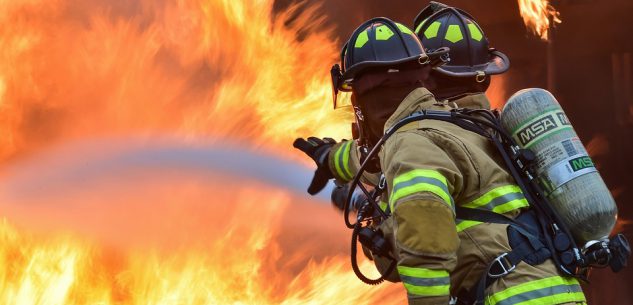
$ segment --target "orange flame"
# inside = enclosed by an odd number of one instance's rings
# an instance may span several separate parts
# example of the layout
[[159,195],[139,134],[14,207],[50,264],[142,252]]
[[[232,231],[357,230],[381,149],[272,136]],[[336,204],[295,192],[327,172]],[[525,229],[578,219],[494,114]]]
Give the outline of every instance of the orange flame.
[[631,220],[627,220],[619,218],[618,218],[614,227],[611,232],[612,235],[624,232],[626,230],[633,224],[633,221]]
[[507,75],[496,75],[492,78],[491,83],[488,89],[485,93],[489,100],[491,105],[490,106],[491,109],[502,109],[508,97],[506,89],[507,84]]
[[[347,236],[341,226],[334,226],[336,215],[315,205],[299,203],[285,192],[254,184],[245,187],[229,184],[218,187],[190,175],[180,176],[177,182],[152,178],[147,173],[142,177],[147,191],[132,190],[110,185],[91,185],[91,193],[49,197],[43,200],[22,198],[21,205],[3,205],[3,209],[14,215],[30,215],[20,222],[39,228],[37,235],[0,221],[0,275],[5,279],[0,286],[0,304],[133,304],[297,304],[310,302],[328,304],[368,304],[383,300],[392,305],[402,301],[404,294],[397,285],[378,289],[363,284],[349,271],[347,254],[339,250]],[[89,238],[57,233],[63,228],[81,230]],[[208,202],[208,198],[229,204],[221,208]],[[75,214],[54,212],[61,207],[74,210]],[[95,194],[109,194],[110,198],[94,199],[88,203]],[[362,268],[370,270],[370,262],[365,262]],[[401,296],[385,299],[395,292]],[[106,202],[116,197],[118,202]]]
[[586,146],[587,151],[589,155],[593,158],[600,157],[604,156],[608,154],[610,149],[608,141],[605,135],[600,134],[600,135],[595,136],[590,140]]
[[57,0],[51,1],[32,0],[28,1],[2,1],[3,10],[0,14],[0,66],[0,128],[3,132],[0,142],[0,161],[65,141],[101,136],[173,134],[189,138],[212,136],[238,138],[258,146],[289,145],[296,136],[306,135],[346,137],[349,133],[350,112],[332,110],[328,68],[337,58],[338,43],[331,39],[331,28],[323,25],[316,8],[296,5],[273,16],[272,1],[205,1],[201,0],[163,1],[140,0],[131,2]]
[[[0,163],[5,166],[68,142],[132,135],[139,138],[169,135],[190,140],[226,137],[243,141],[258,149],[270,149],[287,155],[293,138],[306,135],[347,137],[352,113],[331,110],[328,68],[337,59],[339,44],[331,39],[331,30],[319,16],[317,7],[295,5],[284,11],[273,13],[273,1],[206,0],[155,1],[50,0],[0,1],[0,66]],[[221,303],[276,304],[317,303],[333,304],[390,302],[403,303],[404,293],[399,285],[380,290],[368,288],[350,273],[346,250],[315,257],[315,249],[329,248],[331,236],[346,236],[340,230],[320,240],[323,244],[282,249],[278,220],[288,209],[292,197],[283,191],[266,192],[256,187],[233,186],[202,193],[190,208],[186,208],[189,197],[178,193],[191,187],[170,181],[147,188],[122,178],[134,194],[150,188],[163,196],[137,195],[120,206],[111,206],[121,200],[115,193],[77,186],[79,194],[43,199],[36,204],[1,199],[3,213],[14,226],[4,222],[0,227],[0,278],[0,304],[200,304]],[[221,217],[207,219],[202,216],[213,215],[221,204]],[[339,216],[329,215],[330,219],[339,227]],[[394,290],[398,297],[383,298]],[[173,239],[198,241],[174,243]],[[284,233],[296,231],[290,224]],[[290,244],[306,237],[284,241]],[[154,205],[162,197],[170,200]]]
[[561,23],[560,14],[550,3],[548,0],[518,0],[521,15],[526,26],[535,34],[543,40],[548,40],[548,33],[551,26],[557,23]]

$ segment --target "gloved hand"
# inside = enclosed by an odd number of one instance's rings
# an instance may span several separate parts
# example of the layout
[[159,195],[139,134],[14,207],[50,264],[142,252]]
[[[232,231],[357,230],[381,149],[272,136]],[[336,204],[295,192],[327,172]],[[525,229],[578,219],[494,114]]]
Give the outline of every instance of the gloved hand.
[[308,193],[313,195],[321,191],[326,185],[329,179],[335,178],[334,177],[328,166],[328,156],[332,146],[337,143],[334,139],[326,138],[321,139],[314,137],[310,137],[306,140],[302,138],[296,139],[293,144],[294,147],[302,151],[315,161],[317,168],[309,187],[308,188]]

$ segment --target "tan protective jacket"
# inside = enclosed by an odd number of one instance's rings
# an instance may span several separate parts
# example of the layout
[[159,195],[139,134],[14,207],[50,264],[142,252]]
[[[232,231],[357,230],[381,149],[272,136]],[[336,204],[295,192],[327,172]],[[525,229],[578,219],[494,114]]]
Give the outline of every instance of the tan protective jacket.
[[[433,120],[424,120],[406,125],[387,140],[380,154],[381,166],[388,183],[388,203],[393,215],[379,227],[392,244],[397,262],[397,275],[391,275],[390,279],[399,278],[407,290],[410,304],[448,304],[449,295],[457,295],[464,289],[471,289],[480,278],[488,264],[496,257],[511,250],[507,240],[507,225],[484,223],[455,219],[454,206],[489,210],[513,217],[529,206],[520,189],[506,170],[497,151],[486,138],[448,122]],[[521,262],[514,271],[493,283],[487,290],[486,304],[556,304],[584,302],[585,298],[576,280],[560,276],[550,260],[535,267]],[[436,101],[428,90],[419,87],[407,96],[385,125],[386,130],[414,112],[424,109],[451,110],[451,106]],[[354,143],[346,142],[337,146],[330,157],[333,173],[346,182],[358,168],[358,160]],[[481,94],[466,97],[455,102],[462,108],[489,108],[488,100]],[[384,260],[376,259],[378,268],[384,270]]]

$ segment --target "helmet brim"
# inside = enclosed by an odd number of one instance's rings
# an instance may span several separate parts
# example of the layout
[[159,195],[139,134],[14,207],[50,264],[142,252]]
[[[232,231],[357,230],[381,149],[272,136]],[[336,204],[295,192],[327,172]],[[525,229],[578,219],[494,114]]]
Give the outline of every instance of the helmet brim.
[[[418,66],[422,66],[431,65],[438,66],[444,63],[446,56],[449,52],[449,48],[441,48],[434,51],[393,61],[367,61],[356,64],[350,67],[344,72],[342,77],[343,81],[342,85],[351,83],[356,76],[367,71],[373,71],[382,69],[412,68]],[[339,88],[343,91],[349,91],[344,88]]]
[[482,74],[489,75],[497,75],[506,72],[510,66],[509,58],[503,53],[494,49],[490,49],[489,53],[491,59],[486,64],[473,66],[463,66],[445,65],[436,68],[436,71],[445,75],[453,77],[475,77]]

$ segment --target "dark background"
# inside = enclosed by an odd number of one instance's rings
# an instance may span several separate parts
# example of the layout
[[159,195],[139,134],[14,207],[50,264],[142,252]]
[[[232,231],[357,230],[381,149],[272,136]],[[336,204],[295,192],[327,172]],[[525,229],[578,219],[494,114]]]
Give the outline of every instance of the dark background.
[[[619,216],[625,232],[633,241],[633,225],[626,225],[626,220],[633,221],[633,210],[630,203],[633,199],[633,163],[630,159],[633,155],[633,0],[561,0],[552,3],[560,13],[561,22],[554,30],[551,45],[532,34],[527,30],[520,16],[517,1],[505,0],[470,1],[466,0],[446,0],[445,3],[464,9],[475,17],[493,46],[507,54],[511,60],[511,69],[506,75],[504,84],[505,98],[520,89],[530,87],[546,88],[553,92],[565,110],[582,140],[589,148],[607,184],[614,194],[619,207]],[[373,0],[342,1],[332,0],[309,0],[308,3],[321,3],[323,13],[328,16],[327,25],[335,26],[339,41],[345,41],[358,24],[374,16],[385,16],[411,26],[413,18],[429,2],[396,0],[385,1]],[[590,304],[633,304],[633,266],[618,274],[614,274],[609,270],[596,270],[591,277],[591,285],[584,285]],[[277,0],[276,7],[281,8],[289,4],[289,0]],[[548,73],[548,56],[551,67]],[[325,69],[332,63],[326,63]]]

